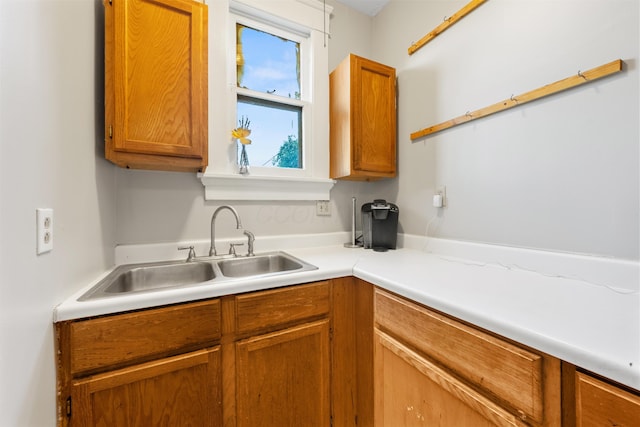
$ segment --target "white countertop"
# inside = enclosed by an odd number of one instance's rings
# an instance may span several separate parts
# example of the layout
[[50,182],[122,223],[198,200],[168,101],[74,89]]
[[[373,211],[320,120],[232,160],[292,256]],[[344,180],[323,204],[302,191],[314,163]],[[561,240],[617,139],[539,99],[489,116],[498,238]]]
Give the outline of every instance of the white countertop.
[[[382,253],[361,249],[348,249],[332,241],[349,240],[341,233],[322,242],[323,246],[309,247],[295,242],[285,251],[319,268],[315,270],[257,279],[203,284],[184,288],[78,302],[78,298],[102,278],[98,278],[54,309],[54,321],[60,321],[251,291],[352,275],[413,300],[521,343],[640,391],[640,270],[638,262],[442,240],[405,236],[398,241],[406,248]],[[155,253],[157,258],[169,245],[119,248],[117,255],[118,263],[141,262],[141,253]],[[273,250],[266,241],[265,250]],[[266,251],[258,246],[256,252]]]

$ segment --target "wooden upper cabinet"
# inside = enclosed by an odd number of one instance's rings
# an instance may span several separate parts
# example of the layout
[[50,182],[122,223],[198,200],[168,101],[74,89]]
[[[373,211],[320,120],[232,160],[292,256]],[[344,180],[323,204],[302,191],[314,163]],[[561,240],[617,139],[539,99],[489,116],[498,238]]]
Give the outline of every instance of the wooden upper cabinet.
[[105,0],[105,157],[121,167],[144,169],[187,171],[202,171],[208,162],[207,126],[207,5],[189,0]]
[[330,177],[336,179],[363,180],[376,180],[382,178],[396,177],[396,74],[394,68],[351,54],[330,74]]

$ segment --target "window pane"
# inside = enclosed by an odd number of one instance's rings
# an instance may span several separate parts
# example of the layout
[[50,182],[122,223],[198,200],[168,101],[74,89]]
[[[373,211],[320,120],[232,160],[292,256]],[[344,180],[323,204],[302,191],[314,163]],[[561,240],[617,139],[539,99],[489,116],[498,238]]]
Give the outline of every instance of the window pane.
[[290,98],[300,99],[300,47],[298,43],[236,23],[236,36],[237,86],[261,92],[268,93]]
[[250,166],[271,167],[302,168],[302,152],[301,127],[302,107],[286,105],[239,95],[237,106],[237,118],[243,117],[249,120],[251,133],[249,138],[253,142],[246,146]]

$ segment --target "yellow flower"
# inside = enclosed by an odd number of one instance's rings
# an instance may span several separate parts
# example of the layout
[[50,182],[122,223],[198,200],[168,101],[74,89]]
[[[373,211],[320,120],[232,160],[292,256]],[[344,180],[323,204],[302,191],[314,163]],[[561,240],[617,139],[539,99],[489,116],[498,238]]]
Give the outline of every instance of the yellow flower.
[[237,140],[241,140],[240,141],[242,144],[247,145],[251,144],[251,140],[247,138],[251,133],[251,130],[244,128],[235,128],[231,133],[232,137]]

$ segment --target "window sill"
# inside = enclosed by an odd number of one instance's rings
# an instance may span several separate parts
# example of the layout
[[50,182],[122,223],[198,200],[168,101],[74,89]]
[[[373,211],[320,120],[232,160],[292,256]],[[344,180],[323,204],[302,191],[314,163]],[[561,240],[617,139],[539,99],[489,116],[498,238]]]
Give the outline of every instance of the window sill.
[[221,174],[210,174],[204,173],[199,176],[205,188],[205,200],[330,200],[330,191],[335,183],[333,179],[310,178],[274,177],[264,176]]

